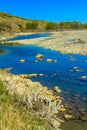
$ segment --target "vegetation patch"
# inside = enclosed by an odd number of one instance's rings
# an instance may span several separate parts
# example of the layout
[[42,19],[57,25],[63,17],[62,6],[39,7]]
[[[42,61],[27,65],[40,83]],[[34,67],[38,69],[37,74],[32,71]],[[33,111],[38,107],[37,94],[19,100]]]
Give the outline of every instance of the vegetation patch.
[[35,113],[32,113],[28,111],[25,109],[24,108],[18,101],[17,99],[18,97],[17,95],[13,95],[7,91],[5,86],[0,80],[0,130],[8,130],[6,129],[11,130],[43,130],[41,129],[48,130],[52,130],[49,125],[46,121],[41,119],[37,116],[36,115]]

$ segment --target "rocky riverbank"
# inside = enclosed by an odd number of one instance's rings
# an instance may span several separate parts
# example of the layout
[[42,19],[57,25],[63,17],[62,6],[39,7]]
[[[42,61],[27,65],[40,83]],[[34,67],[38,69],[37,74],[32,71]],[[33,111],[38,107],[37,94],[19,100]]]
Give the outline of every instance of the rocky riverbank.
[[59,51],[65,54],[68,53],[81,54],[86,55],[87,53],[87,30],[82,30],[78,31],[65,31],[55,32],[51,32],[52,36],[51,34],[51,37],[41,38],[33,39],[19,40],[14,42],[18,42],[22,44],[30,44],[37,45],[42,47],[47,48],[54,50]]
[[18,95],[19,98],[17,99],[25,108],[26,109],[30,111],[34,112],[42,118],[46,119],[50,124],[53,128],[55,130],[59,130],[59,127],[62,121],[59,117],[58,114],[62,107],[63,107],[62,102],[63,99],[59,96],[58,97],[58,93],[60,93],[61,92],[59,88],[57,87],[56,86],[53,92],[53,90],[49,90],[47,87],[43,86],[38,82],[33,82],[29,79],[27,79],[20,75],[16,75],[9,73],[8,74],[8,69],[4,70],[1,70],[0,68],[0,80],[6,85],[6,89],[12,94],[14,94]]

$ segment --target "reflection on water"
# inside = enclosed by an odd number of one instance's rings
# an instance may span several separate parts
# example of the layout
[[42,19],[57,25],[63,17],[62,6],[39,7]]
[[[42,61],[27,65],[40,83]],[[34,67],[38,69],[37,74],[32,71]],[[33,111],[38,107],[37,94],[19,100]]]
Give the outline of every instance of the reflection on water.
[[0,50],[0,54],[3,54],[5,51],[6,50]]

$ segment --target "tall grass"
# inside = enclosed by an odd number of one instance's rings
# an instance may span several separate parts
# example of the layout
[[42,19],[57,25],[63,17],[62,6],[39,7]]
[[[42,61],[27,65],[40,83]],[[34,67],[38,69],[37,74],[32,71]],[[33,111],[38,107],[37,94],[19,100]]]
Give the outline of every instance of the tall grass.
[[52,128],[50,128],[49,124],[44,120],[41,119],[33,113],[30,112],[25,109],[24,108],[16,99],[17,98],[16,95],[11,95],[6,89],[5,85],[0,81],[0,130],[52,130]]

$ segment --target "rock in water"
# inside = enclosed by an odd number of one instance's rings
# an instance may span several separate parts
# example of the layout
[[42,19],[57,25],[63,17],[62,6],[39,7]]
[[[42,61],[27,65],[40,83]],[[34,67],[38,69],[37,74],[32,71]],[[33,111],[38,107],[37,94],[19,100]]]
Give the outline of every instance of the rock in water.
[[54,60],[50,59],[45,60],[48,62],[52,62]]
[[39,53],[36,55],[36,58],[40,59],[38,60],[43,60],[44,59],[44,55]]
[[84,72],[84,70],[75,69],[74,72]]
[[54,89],[55,92],[57,93],[61,93],[61,90],[57,87],[59,86],[55,86]]
[[68,120],[73,120],[74,118],[74,116],[69,114],[65,114],[64,116],[65,120],[70,121]]
[[21,60],[18,61],[21,62],[23,62],[21,63],[25,62],[25,59],[21,59]]
[[87,78],[87,76],[81,76],[81,79],[86,80]]

